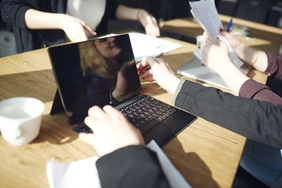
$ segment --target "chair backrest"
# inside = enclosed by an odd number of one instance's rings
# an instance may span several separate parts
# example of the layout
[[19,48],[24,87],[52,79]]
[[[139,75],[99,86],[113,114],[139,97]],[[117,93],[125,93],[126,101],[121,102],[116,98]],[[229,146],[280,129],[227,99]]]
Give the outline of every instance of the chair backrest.
[[265,23],[267,18],[267,16],[271,7],[272,3],[270,0],[240,0],[238,3],[238,5],[234,16],[240,18],[256,22],[261,23]]

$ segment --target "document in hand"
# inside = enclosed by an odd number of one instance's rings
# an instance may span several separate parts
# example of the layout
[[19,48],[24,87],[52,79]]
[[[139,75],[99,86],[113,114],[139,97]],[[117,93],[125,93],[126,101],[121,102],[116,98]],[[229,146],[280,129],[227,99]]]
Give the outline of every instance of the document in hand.
[[210,39],[213,43],[216,43],[216,39],[217,37],[222,41],[228,46],[229,54],[231,60],[237,68],[240,68],[244,63],[239,59],[231,46],[225,37],[223,37],[220,33],[220,29],[222,28],[223,30],[223,26],[218,14],[215,4],[214,0],[201,0],[199,1],[189,2],[191,7],[191,12],[194,18],[208,35]]

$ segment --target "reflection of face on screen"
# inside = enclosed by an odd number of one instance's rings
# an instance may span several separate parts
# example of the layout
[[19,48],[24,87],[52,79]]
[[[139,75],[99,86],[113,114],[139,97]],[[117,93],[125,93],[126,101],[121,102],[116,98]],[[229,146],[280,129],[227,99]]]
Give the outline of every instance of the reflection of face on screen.
[[121,48],[118,39],[117,41],[115,37],[108,37],[110,38],[106,38],[100,39],[95,41],[95,44],[97,49],[103,57],[107,59],[111,59],[115,58],[120,54],[122,49]]
[[136,66],[132,52],[130,44],[125,42],[119,39],[123,37],[118,38],[114,37],[110,37],[108,38],[98,39],[94,41],[79,44],[80,58],[80,62],[82,70],[84,76],[84,80],[86,96],[89,103],[89,107],[95,105],[103,106],[110,103],[112,97],[115,101],[120,102],[140,92],[141,87],[140,85],[139,78],[136,71]]
[[78,43],[74,43],[51,48],[53,69],[55,72],[59,87],[59,90],[63,100],[63,105],[68,115],[70,124],[82,122],[87,115],[88,110],[91,106],[96,105],[103,107],[104,105],[109,104],[113,97],[117,102],[121,102],[139,93],[141,89],[141,86],[133,54],[131,47],[130,40],[128,35],[119,35],[114,37],[100,38]]

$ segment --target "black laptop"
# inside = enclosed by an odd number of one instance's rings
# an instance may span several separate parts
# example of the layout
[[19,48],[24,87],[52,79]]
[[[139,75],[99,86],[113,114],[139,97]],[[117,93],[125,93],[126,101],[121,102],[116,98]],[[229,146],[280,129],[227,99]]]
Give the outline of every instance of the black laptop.
[[92,132],[84,123],[84,119],[87,115],[89,108],[95,105],[102,107],[108,104],[110,104],[123,113],[128,120],[134,125],[139,128],[143,135],[146,143],[153,139],[162,147],[193,122],[197,117],[189,113],[176,108],[151,97],[143,94],[141,85],[137,71],[132,48],[128,34],[123,34],[119,35],[110,35],[102,37],[98,37],[87,41],[76,43],[66,44],[50,47],[48,51],[56,81],[58,88],[50,115],[55,113],[61,107],[65,112],[69,124],[79,124],[72,129],[77,133],[82,132]]

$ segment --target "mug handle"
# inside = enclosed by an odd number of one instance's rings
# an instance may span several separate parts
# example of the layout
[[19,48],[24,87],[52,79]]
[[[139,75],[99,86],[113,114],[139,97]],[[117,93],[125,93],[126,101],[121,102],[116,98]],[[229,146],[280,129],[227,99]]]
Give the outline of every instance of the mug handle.
[[11,136],[12,136],[12,139],[18,139],[22,134],[22,129],[21,124],[16,124],[12,126],[13,128]]

